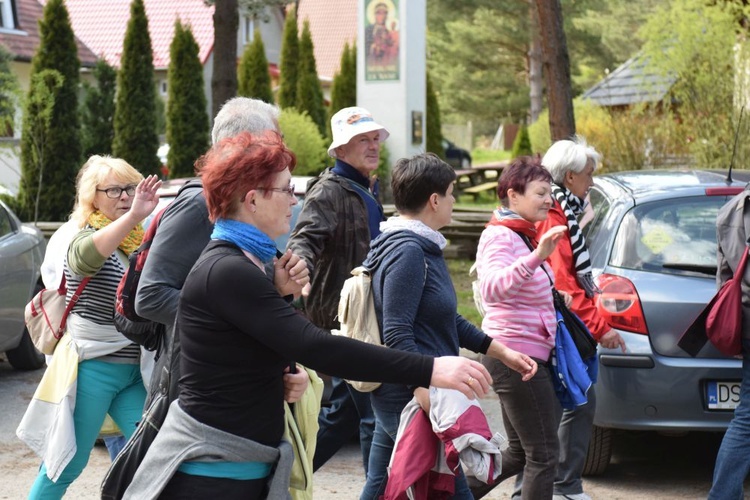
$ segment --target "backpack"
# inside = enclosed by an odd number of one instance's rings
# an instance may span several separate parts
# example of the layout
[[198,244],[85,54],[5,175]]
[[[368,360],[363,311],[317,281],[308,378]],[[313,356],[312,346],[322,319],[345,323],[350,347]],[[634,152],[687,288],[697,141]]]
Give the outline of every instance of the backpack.
[[[378,345],[382,345],[380,328],[377,321],[371,284],[371,275],[369,270],[360,265],[351,271],[352,276],[344,282],[340,295],[337,318],[340,324],[340,330],[332,330],[333,334],[352,338],[367,343]],[[354,389],[361,392],[370,392],[380,387],[381,383],[377,382],[366,382],[346,380]]]
[[166,209],[165,206],[153,219],[144,235],[141,245],[129,256],[129,266],[122,277],[117,289],[115,302],[114,323],[117,330],[125,337],[151,351],[157,350],[156,360],[166,332],[166,325],[143,318],[136,313],[135,306],[139,281],[151,245],[162,216]]

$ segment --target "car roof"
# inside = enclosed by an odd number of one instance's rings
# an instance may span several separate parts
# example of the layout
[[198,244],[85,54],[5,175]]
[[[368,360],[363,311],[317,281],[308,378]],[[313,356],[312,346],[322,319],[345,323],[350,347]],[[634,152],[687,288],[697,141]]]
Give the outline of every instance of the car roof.
[[610,188],[616,188],[637,200],[645,201],[646,198],[671,198],[678,194],[689,196],[704,192],[706,188],[719,188],[723,187],[744,188],[750,179],[750,171],[737,170],[732,172],[732,183],[727,183],[727,174],[726,170],[672,169],[670,170],[646,170],[615,172],[598,175],[597,179],[608,184]]
[[[162,185],[159,189],[160,196],[167,197],[175,197],[182,186],[191,180],[198,178],[196,177],[191,177],[189,178],[183,178],[171,179],[164,181]],[[295,188],[295,194],[299,195],[303,195],[306,193],[308,182],[315,177],[311,176],[296,176],[292,175],[292,182]]]

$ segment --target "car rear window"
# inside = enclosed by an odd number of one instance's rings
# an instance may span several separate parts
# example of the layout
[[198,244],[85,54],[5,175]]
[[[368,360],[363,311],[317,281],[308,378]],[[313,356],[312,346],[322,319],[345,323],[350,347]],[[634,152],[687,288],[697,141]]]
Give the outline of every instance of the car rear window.
[[716,268],[716,218],[719,210],[726,201],[725,196],[703,196],[668,200],[636,206],[625,215],[620,225],[614,244],[610,264],[618,267],[678,274],[695,273],[714,275]]

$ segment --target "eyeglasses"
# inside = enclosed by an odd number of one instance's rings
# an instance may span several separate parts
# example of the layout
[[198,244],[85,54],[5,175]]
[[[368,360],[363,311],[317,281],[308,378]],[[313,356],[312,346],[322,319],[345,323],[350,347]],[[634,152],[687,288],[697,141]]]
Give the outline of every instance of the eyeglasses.
[[291,198],[295,196],[295,189],[293,184],[290,184],[288,187],[284,188],[260,188],[260,190],[279,192],[288,194]]
[[114,199],[119,198],[124,191],[130,197],[134,196],[136,189],[136,185],[133,184],[122,187],[112,187],[104,189],[95,189],[99,192],[104,192],[108,198]]

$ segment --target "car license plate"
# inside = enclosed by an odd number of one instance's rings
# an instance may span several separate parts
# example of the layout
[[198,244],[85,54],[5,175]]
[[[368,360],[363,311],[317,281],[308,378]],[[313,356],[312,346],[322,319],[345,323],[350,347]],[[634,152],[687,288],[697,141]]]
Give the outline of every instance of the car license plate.
[[740,382],[730,382],[708,381],[707,386],[707,401],[709,410],[720,410],[735,409],[739,403],[740,395]]

